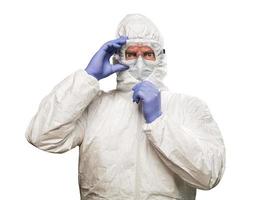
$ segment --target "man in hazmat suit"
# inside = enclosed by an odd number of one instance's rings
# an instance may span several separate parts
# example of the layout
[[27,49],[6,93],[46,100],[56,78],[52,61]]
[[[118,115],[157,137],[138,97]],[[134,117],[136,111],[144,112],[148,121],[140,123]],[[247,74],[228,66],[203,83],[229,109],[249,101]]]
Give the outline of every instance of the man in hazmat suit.
[[[41,102],[37,112],[32,119],[26,131],[26,138],[33,145],[42,150],[53,153],[64,153],[79,145],[80,150],[78,175],[80,188],[80,195],[82,200],[97,200],[101,199],[118,200],[167,200],[171,199],[184,200],[191,200],[195,199],[197,189],[209,190],[217,185],[221,179],[225,168],[225,147],[220,131],[205,102],[199,98],[185,94],[169,92],[167,88],[162,81],[166,73],[165,51],[163,47],[163,40],[156,26],[144,16],[139,14],[130,14],[125,17],[118,26],[117,39],[105,43],[93,57],[85,69],[78,69],[59,83],[53,89]],[[117,88],[107,92],[100,89],[98,81],[114,73],[117,73]],[[109,59],[113,58],[112,64]]]

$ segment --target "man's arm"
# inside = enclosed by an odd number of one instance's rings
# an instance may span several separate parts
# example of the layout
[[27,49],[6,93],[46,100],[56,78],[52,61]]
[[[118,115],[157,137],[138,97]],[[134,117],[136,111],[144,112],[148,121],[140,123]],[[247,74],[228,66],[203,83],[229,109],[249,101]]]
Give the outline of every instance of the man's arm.
[[63,153],[75,147],[81,143],[84,137],[87,114],[87,107],[100,90],[98,80],[89,74],[84,69],[80,69],[67,77],[54,87],[50,93],[44,97],[40,104],[37,112],[32,119],[26,131],[25,135],[28,141],[33,145],[42,150],[54,153]]
[[167,110],[158,118],[150,124],[144,124],[143,128],[151,145],[155,150],[161,159],[167,167],[179,176],[193,187],[201,189],[208,190],[216,186],[222,177],[225,167],[225,149],[222,137],[220,131],[209,110],[207,105],[202,101],[195,97],[180,96],[181,101],[172,99],[169,102]]
[[29,142],[35,146],[43,150],[54,153],[62,153],[67,151],[82,143],[85,132],[85,127],[87,115],[87,107],[100,90],[99,83],[98,81],[116,72],[128,69],[130,67],[120,64],[111,65],[109,61],[110,57],[126,43],[127,37],[120,37],[120,38],[106,42],[95,54],[85,69],[81,69],[69,76],[56,86],[41,102],[38,111],[32,119],[26,131],[26,137]]

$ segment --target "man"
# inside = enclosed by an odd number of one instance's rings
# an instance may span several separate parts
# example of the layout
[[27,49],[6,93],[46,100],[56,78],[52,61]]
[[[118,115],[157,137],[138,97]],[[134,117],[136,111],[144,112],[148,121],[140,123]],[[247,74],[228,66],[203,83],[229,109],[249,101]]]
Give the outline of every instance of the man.
[[[126,15],[118,27],[117,39],[105,43],[93,57],[86,68],[77,70],[58,84],[42,101],[26,132],[26,137],[29,142],[38,148],[53,153],[63,153],[79,145],[80,152],[79,165],[79,179],[81,199],[86,200],[108,199],[113,200],[131,199],[144,200],[185,199],[191,200],[195,199],[197,189],[209,190],[217,185],[222,177],[225,166],[225,150],[223,140],[218,127],[204,101],[196,97],[178,93],[170,93],[162,81],[166,73],[165,52],[163,48],[163,40],[158,30],[150,20],[139,14]],[[98,81],[114,73],[117,74],[117,88],[107,92],[100,90]],[[108,61],[113,56],[113,64]]]

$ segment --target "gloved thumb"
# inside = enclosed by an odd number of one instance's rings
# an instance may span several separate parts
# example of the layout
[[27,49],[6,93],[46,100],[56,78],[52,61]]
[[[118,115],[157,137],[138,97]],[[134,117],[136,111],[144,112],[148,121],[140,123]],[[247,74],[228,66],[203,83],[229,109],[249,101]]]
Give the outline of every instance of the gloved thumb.
[[120,64],[114,64],[116,65],[112,65],[112,69],[113,73],[116,72],[123,71],[129,69],[129,66],[124,65]]

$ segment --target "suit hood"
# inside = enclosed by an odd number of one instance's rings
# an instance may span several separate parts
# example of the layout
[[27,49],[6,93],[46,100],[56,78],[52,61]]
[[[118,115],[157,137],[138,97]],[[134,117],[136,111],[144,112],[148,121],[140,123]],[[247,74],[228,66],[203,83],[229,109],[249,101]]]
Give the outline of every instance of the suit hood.
[[[121,54],[115,55],[114,60],[123,60],[123,50],[125,53],[125,48],[129,45],[133,43],[144,44],[149,44],[154,51],[156,55],[156,63],[150,74],[144,80],[152,82],[153,84],[157,86],[159,90],[167,90],[168,88],[164,85],[163,80],[167,73],[166,60],[165,52],[164,48],[163,39],[159,31],[152,21],[146,17],[140,14],[130,14],[125,16],[119,24],[117,30],[116,34],[117,38],[121,36],[127,36],[128,38],[127,42],[121,50]],[[116,82],[117,80],[117,85],[116,89],[119,90],[129,91],[138,83],[142,81],[133,76],[128,70],[115,73],[117,74]]]

